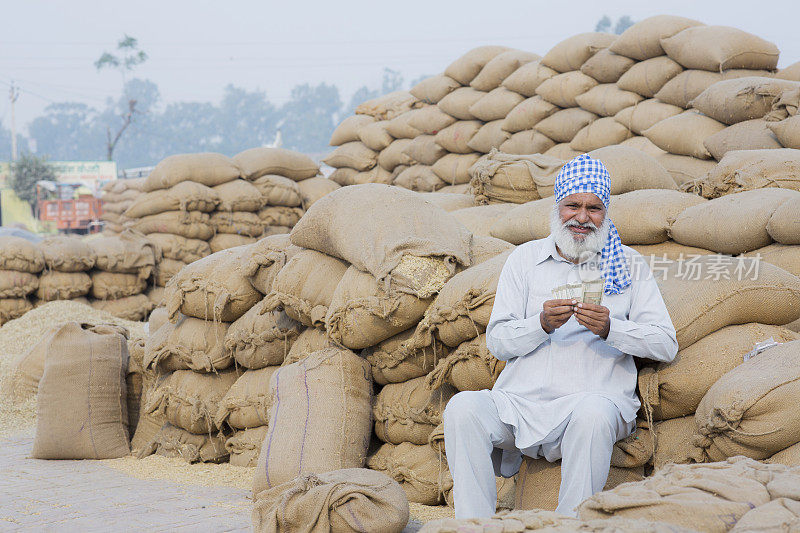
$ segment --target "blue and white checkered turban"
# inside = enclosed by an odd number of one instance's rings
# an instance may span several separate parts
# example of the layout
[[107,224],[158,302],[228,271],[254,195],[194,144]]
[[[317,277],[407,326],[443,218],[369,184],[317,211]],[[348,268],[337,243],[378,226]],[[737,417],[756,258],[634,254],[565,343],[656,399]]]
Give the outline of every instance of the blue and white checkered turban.
[[[555,180],[555,198],[556,204],[571,194],[581,193],[591,193],[597,196],[608,210],[610,201],[611,179],[610,173],[602,162],[583,154],[567,162],[561,169]],[[619,294],[631,284],[631,278],[629,268],[625,259],[619,234],[613,223],[609,218],[610,229],[608,240],[601,252],[601,262],[605,281],[604,294]]]

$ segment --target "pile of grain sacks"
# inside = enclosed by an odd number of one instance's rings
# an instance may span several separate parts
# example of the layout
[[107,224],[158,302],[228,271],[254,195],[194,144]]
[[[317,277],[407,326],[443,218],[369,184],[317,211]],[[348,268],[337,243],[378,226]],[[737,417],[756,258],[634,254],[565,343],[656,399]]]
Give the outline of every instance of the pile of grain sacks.
[[30,297],[38,288],[39,284],[38,274],[44,269],[44,255],[35,244],[22,238],[10,236],[2,236],[0,240],[0,325],[22,315],[33,307]]
[[124,213],[143,193],[144,178],[136,178],[134,179],[121,179],[109,181],[102,188],[103,211],[101,219],[104,222],[103,231],[109,234],[117,234],[123,231],[126,223],[130,220]]

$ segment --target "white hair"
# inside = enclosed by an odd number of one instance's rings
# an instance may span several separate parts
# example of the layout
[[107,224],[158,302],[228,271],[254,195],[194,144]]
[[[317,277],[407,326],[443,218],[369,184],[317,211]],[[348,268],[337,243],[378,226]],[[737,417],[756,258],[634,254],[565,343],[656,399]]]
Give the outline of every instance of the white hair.
[[[605,215],[603,221],[599,228],[590,220],[582,224],[575,220],[570,220],[566,222],[562,222],[559,211],[560,202],[555,204],[551,212],[550,227],[555,243],[564,257],[569,260],[583,262],[602,250],[607,242],[610,230],[610,219]],[[588,228],[593,230],[584,236],[577,236],[567,228],[574,226]]]

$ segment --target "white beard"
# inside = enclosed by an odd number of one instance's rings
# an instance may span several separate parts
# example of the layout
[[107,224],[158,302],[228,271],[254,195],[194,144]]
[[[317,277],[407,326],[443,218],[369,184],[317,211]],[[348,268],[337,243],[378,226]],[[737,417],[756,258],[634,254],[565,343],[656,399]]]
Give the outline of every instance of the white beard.
[[[551,212],[550,227],[555,243],[564,257],[569,260],[581,263],[589,259],[597,253],[601,252],[607,242],[610,230],[610,220],[606,215],[600,228],[590,221],[584,224],[572,220],[562,224],[557,203]],[[583,236],[577,236],[568,229],[571,226],[578,226],[590,228],[591,232]]]

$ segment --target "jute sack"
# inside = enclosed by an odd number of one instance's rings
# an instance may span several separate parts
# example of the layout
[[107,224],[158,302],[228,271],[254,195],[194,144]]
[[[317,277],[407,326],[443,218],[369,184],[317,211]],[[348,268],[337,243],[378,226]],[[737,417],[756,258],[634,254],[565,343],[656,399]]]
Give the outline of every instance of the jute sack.
[[410,190],[424,192],[433,192],[443,187],[447,184],[433,172],[432,167],[425,165],[413,165],[402,171],[393,181],[393,185],[403,187]]
[[17,401],[23,401],[28,398],[33,397],[37,394],[38,385],[44,371],[45,362],[50,343],[60,330],[60,326],[54,326],[45,333],[42,338],[24,353],[15,358],[11,365],[11,377],[8,388],[3,387],[3,394],[7,394]]
[[797,443],[777,453],[764,462],[775,464],[780,464],[790,466],[800,466],[800,443]]
[[608,47],[617,39],[615,35],[597,32],[587,32],[578,34],[561,41],[548,51],[541,60],[542,64],[559,72],[575,71],[599,50]]
[[689,156],[676,155],[669,153],[664,153],[653,157],[669,172],[676,184],[681,186],[687,182],[704,177],[712,170],[716,167],[716,162],[712,160],[700,159]]
[[233,363],[233,356],[225,351],[224,340],[229,327],[228,323],[207,321],[180,314],[176,323],[168,322],[149,334],[145,343],[145,356],[143,362],[144,369],[162,373],[178,370],[188,369],[203,373],[216,372],[230,367]]
[[743,121],[762,118],[769,113],[775,100],[785,90],[800,87],[800,82],[776,79],[771,77],[761,77],[753,76],[720,81],[710,86],[690,102],[690,105],[706,115],[728,125],[735,124]]
[[544,81],[558,74],[558,72],[542,64],[540,60],[535,60],[522,66],[504,80],[502,86],[510,90],[529,98],[535,96],[537,87]]
[[628,91],[621,89],[614,83],[606,83],[594,87],[585,93],[576,97],[576,101],[580,107],[603,117],[612,117],[617,114],[621,110],[635,105],[644,99],[642,96],[634,92]]
[[649,431],[649,425],[644,419],[636,419],[637,426],[633,433],[627,437],[616,442],[612,451],[611,462],[611,466],[622,468],[633,468],[647,465],[651,461],[653,454],[653,436],[651,431]]
[[222,428],[214,421],[222,400],[241,373],[234,369],[205,374],[186,370],[175,370],[149,395],[145,411],[150,414],[163,413],[168,422],[191,433],[208,435]]
[[476,90],[470,87],[463,87],[454,91],[442,99],[437,105],[440,110],[449,115],[459,120],[466,121],[471,121],[477,118],[470,111],[471,107],[488,93]]
[[167,312],[165,307],[161,306],[155,308],[150,315],[148,319],[148,334],[152,334],[163,325],[169,321],[169,316]]
[[105,459],[121,457],[130,454],[125,377],[128,366],[127,329],[106,325],[90,326],[68,321],[53,334],[45,357],[44,372],[38,386],[37,409],[37,427],[31,456],[38,459]]
[[347,167],[362,171],[372,168],[377,164],[377,152],[367,147],[361,141],[352,141],[337,147],[333,152],[323,159],[323,163],[335,168]]
[[434,135],[443,129],[454,123],[457,119],[441,110],[438,106],[429,106],[421,109],[410,119],[410,125],[420,131],[420,135]]
[[510,138],[511,134],[502,129],[503,120],[499,119],[488,123],[482,126],[470,140],[467,144],[474,151],[482,153],[488,153],[493,149],[495,149],[502,145],[506,140]]
[[[536,124],[535,130],[556,142],[561,143],[568,143],[574,138],[575,134],[598,117],[593,113],[576,107],[568,109],[560,110],[548,117],[543,119]],[[546,148],[553,147],[551,145]]]
[[[378,162],[383,165],[386,169],[391,170],[397,165],[389,166],[384,165],[390,160],[394,160],[403,155],[401,146],[405,146],[411,140],[417,137],[421,132],[417,129],[411,126],[410,122],[414,115],[423,110],[421,109],[412,109],[387,122],[385,128],[388,134],[396,140],[404,142],[396,144],[394,148],[389,149],[395,142],[393,141],[379,156]],[[408,164],[407,162],[397,164]],[[382,163],[381,159],[385,160]]]
[[359,138],[366,147],[375,151],[379,152],[389,146],[393,140],[392,136],[386,131],[388,121],[383,120],[364,125],[359,130]]
[[655,157],[668,153],[659,148],[648,139],[642,136],[633,136],[620,143],[621,146],[628,146],[636,149],[651,156]]
[[205,434],[194,434],[183,429],[166,423],[154,437],[155,453],[161,456],[173,458],[180,458],[189,463],[222,463],[228,461],[228,453],[225,447],[226,437],[222,432],[213,435]]
[[255,370],[246,370],[236,381],[221,400],[219,408],[216,414],[216,423],[219,428],[225,423],[236,429],[242,429],[255,428],[267,425],[271,398],[269,392],[269,384],[271,377],[280,366],[271,366]]
[[471,249],[472,266],[476,266],[504,253],[506,253],[514,249],[514,246],[507,242],[497,238],[489,236],[481,236],[477,235],[473,237]]
[[702,70],[687,70],[680,73],[669,81],[654,95],[659,101],[686,109],[692,107],[690,103],[707,89],[719,81],[750,76],[769,77],[771,72],[764,70],[733,69],[720,72],[714,72]]
[[491,59],[481,70],[479,74],[470,82],[470,86],[481,91],[490,91],[500,86],[507,77],[516,71],[519,67],[532,61],[539,60],[541,57],[536,54],[519,50],[508,50]]
[[[110,299],[116,299],[141,293],[147,288],[147,281],[134,274],[129,274],[99,271],[91,271],[90,285],[92,297],[103,300]],[[70,297],[79,296],[86,293],[70,295]],[[163,264],[163,260],[159,265],[159,267]]]
[[500,151],[507,154],[531,154],[544,153],[555,145],[554,141],[545,135],[534,129],[520,131],[513,134],[499,146]]
[[481,159],[470,168],[472,190],[477,202],[496,201],[518,203],[524,203],[553,195],[554,179],[565,162],[557,158],[540,154],[522,155],[510,155],[493,150],[489,155]]
[[352,179],[352,185],[371,183],[391,184],[394,178],[394,174],[380,166],[377,166],[367,171],[359,172],[354,175]]
[[327,336],[325,331],[321,329],[311,327],[306,329],[300,334],[292,345],[281,366],[286,366],[306,358],[313,353],[331,347],[337,347]]
[[668,231],[670,221],[673,220],[689,207],[706,203],[705,199],[696,195],[667,189],[640,189],[612,197],[609,209],[607,214],[616,226],[623,244],[658,244],[669,240]]
[[319,172],[319,168],[310,157],[298,152],[280,148],[257,147],[243,151],[233,157],[233,162],[241,168],[243,177],[251,181],[268,174],[275,174],[299,181],[316,176]]
[[595,494],[586,500],[578,507],[579,517],[584,520],[616,518],[643,519],[663,522],[700,531],[725,533],[730,530],[732,524],[753,508],[770,501],[770,495],[765,485],[787,468],[779,465],[766,465],[744,458],[736,458],[723,463],[684,465],[667,465],[652,476],[636,483],[625,484],[612,490]]
[[143,279],[148,279],[156,263],[161,257],[160,251],[141,233],[130,230],[126,231],[115,237],[102,237],[90,240],[89,243],[97,257],[95,268],[101,271],[133,274],[137,274]]
[[144,293],[148,299],[152,302],[153,306],[162,306],[164,305],[163,301],[164,287],[152,286]]
[[140,417],[142,392],[143,386],[143,373],[140,362],[142,357],[134,358],[133,353],[135,351],[143,352],[144,346],[144,338],[128,340],[129,362],[125,378],[126,384],[126,401],[128,420],[128,426],[129,436],[132,436]]
[[268,429],[266,425],[252,428],[236,431],[225,443],[225,447],[230,456],[229,461],[232,466],[253,467],[257,466],[258,457]]
[[635,149],[624,146],[608,146],[591,151],[587,155],[604,163],[612,178],[611,194],[617,195],[642,189],[677,189],[674,181],[666,170],[658,162],[655,158]]
[[787,148],[800,149],[800,116],[796,115],[777,122],[768,122],[767,127],[775,134],[781,145]]
[[238,165],[231,159],[219,153],[194,153],[171,155],[160,161],[144,181],[143,188],[145,192],[167,189],[183,181],[193,181],[211,187],[239,178],[242,174]]
[[192,211],[209,212],[214,210],[220,202],[218,190],[193,181],[183,181],[165,190],[158,190],[141,195],[125,210],[124,215],[130,218],[140,218],[169,211]]
[[409,138],[402,138],[394,141],[385,149],[381,151],[378,157],[378,164],[384,169],[391,172],[401,165],[409,166],[415,162],[412,158],[405,153],[405,150],[409,148],[413,141]]
[[[223,250],[240,246],[255,244],[257,239],[249,236],[229,233],[218,233],[208,241],[211,252],[215,253]],[[181,269],[186,263],[179,262],[165,259],[159,266],[156,277],[156,284],[165,286],[167,281]],[[168,261],[172,263],[169,268],[164,269],[165,265]]]
[[800,200],[793,198],[784,203],[774,211],[767,224],[766,229],[770,236],[775,240],[783,244],[792,245],[800,244],[800,222],[797,217],[798,209],[800,209]]
[[364,114],[372,116],[380,120],[390,120],[417,106],[419,103],[415,97],[409,92],[400,90],[392,92],[364,102],[357,106],[355,110],[355,114]]
[[[679,349],[684,349],[709,334],[726,326],[754,322],[764,324],[783,325],[800,318],[800,282],[797,277],[775,266],[743,257],[727,261],[725,257],[710,255],[692,258],[692,268],[707,275],[716,271],[720,273],[719,279],[710,283],[701,276],[687,274],[687,264],[676,261],[664,266],[664,272],[655,276],[676,331]],[[759,269],[754,273],[756,265]]]
[[449,93],[461,86],[459,82],[443,74],[426,78],[418,83],[409,90],[411,94],[425,103],[432,104],[436,104]]
[[377,396],[373,410],[375,422],[375,433],[382,441],[397,444],[408,442],[426,446],[431,431],[442,422],[442,416],[447,402],[457,392],[451,385],[443,384],[432,390],[427,387],[426,377],[418,377],[402,383],[392,383],[385,385]]
[[439,481],[440,475],[447,471],[446,461],[427,444],[423,445],[416,445],[409,442],[405,442],[398,445],[388,443],[384,444],[372,455],[367,460],[368,468],[381,472],[399,482],[405,492],[409,502],[419,503],[425,505],[440,505],[444,500]]
[[[441,258],[454,272],[456,264],[469,266],[470,232],[442,210],[425,201],[416,193],[393,187],[375,184],[343,188],[335,191],[314,205],[292,230],[291,239],[294,244],[343,259],[362,271],[371,273],[377,280],[391,279],[399,289],[418,294],[412,283],[402,272],[393,273],[405,256]],[[360,238],[354,241],[353,236],[358,234]],[[372,232],[363,230],[372,227]]]
[[572,159],[576,157],[582,153],[582,152],[575,150],[571,148],[569,143],[558,143],[543,153],[543,154],[567,161]]
[[476,102],[470,106],[469,113],[478,119],[487,122],[503,119],[514,107],[525,99],[522,95],[509,90],[504,87],[497,87],[483,96]]
[[[49,271],[41,274],[39,278],[36,295],[39,299],[47,301],[70,299],[86,295],[92,286],[92,280],[86,272],[67,272]],[[146,286],[145,280],[141,280],[141,283]],[[131,276],[138,279],[136,275]]]
[[689,346],[680,350],[674,361],[670,363],[660,363],[653,367],[645,367],[639,371],[639,390],[647,410],[652,408],[652,417],[656,420],[676,418],[694,413],[702,398],[714,383],[726,373],[744,362],[742,357],[755,348],[756,344],[772,337],[776,342],[786,342],[800,338],[797,334],[782,327],[753,323],[727,326],[706,336]]
[[270,174],[259,177],[251,183],[260,191],[264,205],[295,207],[300,206],[302,202],[297,182],[288,178],[282,176]]
[[212,253],[209,245],[206,241],[198,239],[189,239],[179,235],[164,233],[152,233],[147,236],[147,239],[160,249],[164,258],[190,263],[200,259]]
[[376,280],[372,275],[350,266],[339,282],[332,296],[325,320],[326,331],[332,340],[354,350],[358,350],[375,345],[417,324],[432,301],[434,292],[438,290],[452,274],[444,263],[433,258],[416,258],[413,264],[404,259],[395,271],[400,271],[407,263],[409,271],[416,269],[420,287],[426,294],[411,294],[397,290],[392,283],[387,284]]
[[621,89],[635,93],[647,98],[653,98],[658,91],[671,79],[678,75],[683,69],[679,64],[668,57],[664,56],[659,56],[638,63],[634,65],[624,74],[620,78],[617,82],[617,86]]
[[297,222],[303,216],[304,212],[300,207],[268,206],[261,209],[258,213],[258,215],[265,225],[272,226],[280,226],[293,227]]
[[21,271],[35,274],[41,272],[45,265],[44,257],[42,251],[33,243],[23,238],[11,236],[0,236],[0,269]]
[[426,348],[414,349],[407,344],[414,332],[412,328],[383,341],[376,345],[365,349],[362,354],[371,365],[373,380],[380,385],[385,385],[389,383],[400,383],[424,376],[434,369],[437,362],[450,352],[440,341]]
[[800,81],[800,61],[788,65],[784,68],[778,70],[774,75],[777,78],[782,79],[786,79],[796,81]]
[[[490,230],[493,224],[500,218],[516,207],[516,203],[497,203],[499,204],[477,206],[459,210],[452,212],[453,216],[473,233],[473,236],[485,236],[490,237]],[[494,194],[498,196],[502,196],[518,192],[513,190],[498,189]]]
[[[172,259],[164,258],[159,263],[155,271],[154,278],[154,285],[160,287],[165,287],[169,280],[173,277],[178,274],[181,269],[186,266],[185,262]],[[216,236],[210,242],[216,246],[210,246],[213,252],[216,247],[217,247],[215,242]],[[236,244],[244,244],[237,241]],[[231,244],[231,246],[224,246],[227,247],[231,247],[235,244]]]
[[[690,246],[695,246],[723,253],[735,255],[761,248],[771,243],[772,239],[767,230],[767,224],[777,208],[790,199],[800,198],[800,192],[786,189],[769,188],[746,191],[721,197],[688,208],[678,215],[669,230],[670,236],[677,242]],[[734,219],[746,220],[748,223],[723,229],[719,222]]]
[[700,402],[695,416],[697,431],[692,443],[702,451],[709,460],[716,461],[737,455],[743,455],[757,459],[764,459],[800,441],[796,428],[800,421],[792,399],[797,395],[800,382],[800,366],[797,362],[800,354],[800,341],[793,341],[769,349],[746,361],[723,376],[712,386]]
[[427,386],[432,389],[437,389],[446,383],[461,391],[473,391],[487,389],[491,389],[505,366],[505,362],[497,360],[487,349],[485,333],[476,338],[463,343],[445,358],[440,361],[432,372],[427,376],[426,381]]
[[420,135],[411,142],[406,148],[404,152],[410,159],[424,165],[432,165],[437,161],[447,154],[447,150],[441,147],[436,141],[436,135]]
[[661,39],[670,37],[690,27],[703,26],[701,22],[692,19],[671,15],[656,15],[644,19],[626,29],[608,48],[611,52],[637,60],[642,61],[665,54],[661,44]]
[[728,151],[747,150],[780,149],[783,147],[774,134],[767,126],[767,122],[761,119],[756,119],[737,123],[705,139],[704,145],[715,159],[721,160]]
[[482,122],[475,120],[461,120],[442,130],[435,136],[436,143],[449,152],[460,154],[468,154],[473,151],[467,144],[482,126]]
[[11,298],[22,298],[33,292],[38,288],[39,282],[39,278],[34,274],[19,271],[7,270],[0,270],[0,299]]
[[800,247],[792,245],[786,245],[778,243],[774,243],[763,248],[747,253],[746,256],[753,257],[760,257],[760,260],[774,265],[800,277]]
[[227,212],[238,211],[257,211],[264,205],[260,190],[251,183],[242,179],[238,179],[214,187],[213,190],[219,195],[219,203],[216,207],[216,211],[223,211]]
[[546,101],[539,96],[534,96],[524,100],[514,107],[504,118],[502,124],[502,129],[511,133],[532,129],[538,122],[558,111],[558,107]]
[[678,106],[672,105],[653,99],[647,99],[631,107],[627,107],[622,109],[614,115],[615,120],[636,134],[641,135],[643,131],[663,120],[681,113],[683,111]]
[[714,198],[728,194],[748,190],[775,187],[800,190],[800,150],[788,149],[774,149],[770,150],[732,150],[726,153],[717,166],[709,171],[705,178],[685,185],[683,189],[710,198]]
[[480,72],[489,61],[500,54],[509,50],[509,48],[501,46],[482,46],[472,49],[454,61],[445,70],[443,74],[463,85],[468,85]]
[[773,71],[777,65],[779,50],[774,44],[742,30],[724,26],[695,26],[661,40],[661,45],[668,56],[686,68],[706,70],[719,72],[724,70],[740,68],[747,69],[760,69]]
[[579,107],[576,97],[587,92],[598,84],[594,79],[584,74],[577,70],[557,75],[541,83],[536,90],[536,94],[541,97],[546,101],[563,108]]
[[40,242],[38,246],[44,257],[46,267],[50,269],[65,272],[74,272],[90,270],[94,265],[96,260],[96,256],[94,252],[87,242],[74,237],[62,236],[55,236],[46,238]]
[[661,121],[640,133],[659,147],[672,154],[692,156],[701,159],[711,159],[711,154],[702,143],[710,136],[724,129],[725,125],[694,110],[689,110]]
[[238,364],[246,368],[254,369],[281,364],[293,343],[302,330],[302,325],[290,318],[282,311],[266,311],[268,297],[255,305],[241,317],[231,324],[224,341],[226,351],[235,359]]
[[421,193],[419,197],[432,204],[439,207],[447,212],[450,212],[468,207],[472,207],[475,205],[473,197],[467,194],[442,192],[425,193]]
[[591,77],[602,84],[613,84],[629,69],[635,64],[634,60],[624,56],[614,53],[607,48],[599,51],[584,63],[580,68],[581,72]]
[[149,215],[135,220],[132,224],[132,228],[147,235],[154,233],[162,233],[178,235],[188,239],[208,240],[214,235],[214,229],[210,224],[209,214],[196,211],[168,211],[155,215]]
[[288,316],[306,326],[322,326],[336,288],[349,266],[344,261],[313,250],[303,250],[296,253],[276,275],[270,292],[267,297],[266,309],[277,309],[281,306]]
[[[558,495],[561,482],[561,461],[550,462],[543,458],[535,459],[524,456],[517,478],[514,508],[519,510],[530,509],[541,509],[554,511],[558,504]],[[643,467],[621,468],[611,466],[604,490],[609,490],[621,484],[643,480]]]
[[353,181],[354,177],[358,174],[358,171],[351,168],[344,167],[335,169],[327,178],[332,181],[341,186],[345,186],[354,184]]
[[193,317],[208,320],[232,322],[241,316],[261,299],[262,295],[254,289],[241,272],[240,265],[250,255],[248,245],[221,251],[188,265],[168,282],[165,293],[166,306],[172,320],[177,320],[178,311]]
[[431,346],[434,341],[434,335],[446,345],[454,347],[481,334],[488,323],[500,273],[510,252],[509,251],[457,274],[446,283],[426,312],[409,344],[413,349]]
[[367,115],[351,115],[342,120],[332,133],[329,143],[332,146],[339,146],[348,142],[359,141],[358,131],[362,127],[375,121],[375,118]]
[[550,215],[555,204],[553,196],[546,198],[525,203],[513,209],[496,221],[490,229],[490,234],[494,237],[501,239],[515,245],[546,237],[550,234]]
[[654,427],[655,439],[655,448],[652,461],[656,470],[661,470],[666,464],[688,464],[700,462],[705,462],[701,452],[691,444],[692,438],[696,431],[696,427],[694,414],[692,413],[681,418],[675,418],[656,423]]
[[300,191],[302,202],[302,207],[306,210],[317,201],[328,194],[341,187],[338,184],[328,179],[320,177],[316,177],[301,181],[298,185]]
[[739,533],[765,531],[771,530],[776,531],[786,528],[797,528],[800,524],[800,503],[792,498],[787,498],[783,497],[774,499],[770,502],[756,508],[744,515],[737,523],[733,531]]
[[91,300],[90,304],[93,308],[105,311],[119,318],[134,321],[143,321],[151,310],[156,306],[145,294],[137,294],[137,295],[108,300]]
[[260,237],[264,232],[266,224],[260,219],[257,213],[251,212],[213,212],[208,222],[215,233],[226,233],[243,235],[251,237]]
[[[145,457],[154,453],[156,448],[155,439],[159,432],[166,422],[162,413],[148,414],[143,410],[149,396],[156,387],[156,378],[146,372],[143,374],[142,393],[140,401],[140,416],[132,436],[130,445],[132,454],[140,458]],[[166,379],[162,377],[159,379]]]
[[578,132],[570,143],[570,147],[577,151],[586,152],[607,146],[619,144],[632,136],[631,132],[612,117],[603,117],[587,125]]
[[253,529],[257,532],[293,531],[298,533],[357,532],[367,531],[386,533],[399,533],[404,530],[409,518],[409,505],[405,494],[399,483],[382,473],[361,468],[352,468],[317,474],[310,473],[254,494]]
[[305,474],[327,472],[343,468],[358,468],[364,466],[371,427],[372,386],[368,363],[347,349],[327,348],[312,354],[300,361],[280,368],[273,375],[270,381],[271,406],[269,412],[269,428],[254,476],[254,494]]
[[249,247],[249,254],[244,260],[240,268],[242,273],[249,281],[254,288],[265,295],[271,293],[274,278],[290,258],[303,249],[292,245],[288,234],[270,236],[259,240],[253,245]]

